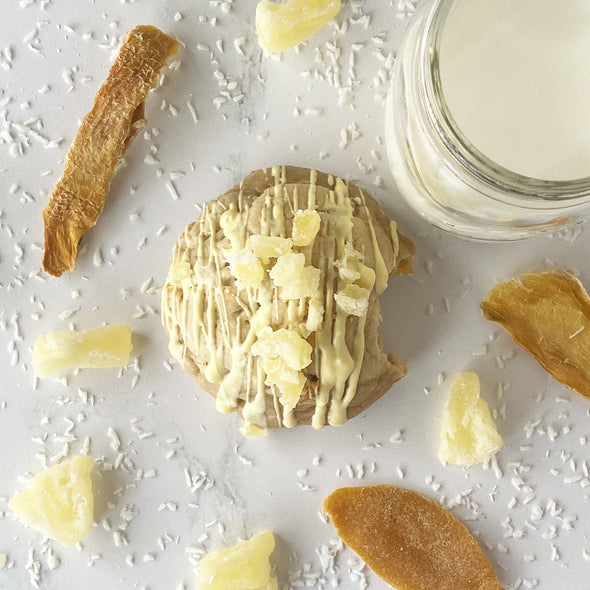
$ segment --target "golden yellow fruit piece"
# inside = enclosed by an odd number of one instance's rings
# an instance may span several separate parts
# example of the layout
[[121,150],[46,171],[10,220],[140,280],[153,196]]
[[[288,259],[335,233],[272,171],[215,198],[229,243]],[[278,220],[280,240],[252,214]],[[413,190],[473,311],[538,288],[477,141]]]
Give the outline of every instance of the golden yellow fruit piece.
[[90,473],[95,461],[86,455],[80,455],[43,471],[28,482],[25,488],[10,500],[9,507],[21,520],[36,530],[66,546],[72,546],[82,539],[92,528],[93,520],[94,503]]
[[256,10],[256,28],[260,46],[268,52],[278,52],[295,46],[310,37],[335,18],[340,10],[341,4],[340,0],[291,0],[282,4],[265,0],[261,0],[258,4]]
[[271,359],[282,358],[285,363],[289,368],[297,370],[303,369],[311,363],[312,346],[294,330],[284,328],[274,331],[270,328],[266,328],[259,336],[257,341],[252,346],[251,351],[252,355],[261,357],[264,359]]
[[309,300],[308,309],[308,316],[306,321],[305,328],[309,333],[320,329],[323,322],[325,309],[321,295],[316,294],[314,297]]
[[299,370],[293,369],[280,357],[278,358],[267,358],[262,361],[262,368],[267,376],[266,383],[269,385],[274,385],[280,390],[280,394],[279,400],[282,406],[289,409],[293,409],[299,401],[302,392],[306,382],[305,375]]
[[125,366],[129,361],[129,357],[132,349],[131,332],[130,326],[123,324],[116,324],[78,332],[72,331],[58,331],[38,337],[33,348],[33,363],[37,377],[44,378],[62,369],[71,368],[104,368]]
[[312,266],[305,266],[305,257],[303,253],[288,253],[279,257],[276,263],[268,273],[276,286],[281,287],[280,296],[283,300],[296,299],[301,299],[312,296],[317,292],[320,281],[320,270]]
[[342,540],[361,557],[374,572],[398,590],[502,590],[494,571],[475,540],[461,522],[437,503],[416,492],[388,485],[339,488],[325,499],[323,505]]
[[440,437],[439,458],[445,462],[458,465],[471,465],[485,462],[500,450],[503,445],[503,441],[497,430],[487,404],[480,397],[480,387],[478,375],[472,372],[458,373],[452,382],[442,419]]
[[260,286],[265,277],[266,273],[265,269],[260,259],[251,251],[247,249],[242,249],[228,257],[230,272],[238,281],[240,286],[249,287],[256,287]]
[[370,291],[351,283],[335,295],[336,302],[339,308],[347,314],[362,317],[367,313],[369,302]]
[[271,531],[266,530],[254,536],[248,540],[242,541],[231,547],[214,551],[204,556],[199,563],[199,573],[200,579],[197,590],[277,590],[278,586],[276,580],[272,575],[269,559],[275,545],[274,537]]
[[306,246],[311,244],[320,230],[321,220],[319,213],[315,210],[308,209],[306,210],[300,210],[296,211],[293,221],[292,237],[294,246]]
[[255,255],[263,261],[263,262],[268,263],[271,258],[277,258],[291,251],[293,246],[292,239],[275,236],[266,236],[256,234],[249,237],[250,246]]

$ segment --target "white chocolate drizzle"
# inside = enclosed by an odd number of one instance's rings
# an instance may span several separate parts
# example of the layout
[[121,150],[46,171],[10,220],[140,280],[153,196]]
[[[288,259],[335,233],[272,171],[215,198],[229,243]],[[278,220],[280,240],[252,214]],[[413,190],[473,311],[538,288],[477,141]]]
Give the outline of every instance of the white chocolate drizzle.
[[[301,400],[311,396],[315,403],[311,424],[314,428],[345,423],[347,410],[355,395],[365,353],[365,329],[368,295],[374,288],[378,295],[386,288],[389,272],[379,245],[373,220],[362,190],[357,198],[364,213],[372,245],[374,270],[363,263],[364,253],[354,250],[353,231],[355,210],[346,183],[340,178],[328,177],[330,189],[317,186],[317,172],[311,169],[307,194],[302,194],[300,185],[288,185],[285,167],[272,167],[274,185],[263,192],[258,202],[260,235],[286,239],[278,242],[282,250],[303,253],[306,268],[319,268],[319,288],[310,296],[281,298],[282,289],[273,282],[271,270],[281,253],[257,259],[252,253],[247,226],[255,200],[245,196],[241,185],[237,200],[226,206],[218,200],[207,206],[200,220],[187,228],[179,240],[163,293],[164,321],[170,335],[170,353],[183,363],[188,362],[189,350],[203,367],[203,377],[211,383],[218,384],[216,407],[221,412],[230,412],[240,408],[244,419],[243,435],[259,435],[265,432],[270,399],[279,425],[291,427],[296,424],[296,406],[286,400],[298,395],[296,376],[303,370]],[[307,340],[313,347],[310,364],[300,369],[276,351],[276,361],[264,366],[283,363],[290,393],[286,394],[287,382],[263,371],[264,359],[252,354],[252,348],[261,336],[280,327],[287,329],[296,343],[298,338]],[[320,226],[305,245],[293,246],[290,218],[303,210],[319,212]],[[256,283],[248,282],[251,260],[265,265],[264,278]],[[345,288],[348,299],[361,292],[365,298],[354,311],[343,303]],[[347,317],[357,315],[356,331],[347,339]],[[396,225],[389,226],[395,256],[399,248]],[[246,265],[238,272],[227,263],[230,259]],[[284,262],[301,259],[291,254]],[[236,308],[228,310],[228,301]]]

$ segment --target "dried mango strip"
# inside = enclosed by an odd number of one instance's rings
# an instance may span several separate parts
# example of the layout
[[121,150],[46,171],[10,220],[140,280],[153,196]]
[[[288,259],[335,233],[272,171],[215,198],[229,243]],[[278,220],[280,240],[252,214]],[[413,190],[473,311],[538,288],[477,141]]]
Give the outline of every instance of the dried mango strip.
[[67,155],[63,174],[56,186],[43,213],[45,228],[45,246],[42,262],[44,270],[55,276],[74,268],[80,239],[97,221],[103,209],[105,199],[117,167],[127,148],[137,133],[144,125],[144,100],[155,82],[161,69],[169,58],[177,52],[180,44],[153,26],[137,26],[128,35],[120,50],[107,78],[97,93],[93,107],[83,120],[76,137]]
[[560,269],[545,272],[525,274],[511,280],[501,283],[491,290],[480,304],[485,317],[499,324],[509,331],[515,341],[531,354],[553,377],[586,397],[590,397],[590,299],[580,281],[570,274]]
[[491,565],[470,533],[459,520],[437,503],[414,491],[389,485],[347,487],[335,490],[324,500],[323,509],[329,516],[342,540],[361,557],[372,570],[389,584],[400,590],[502,590]]

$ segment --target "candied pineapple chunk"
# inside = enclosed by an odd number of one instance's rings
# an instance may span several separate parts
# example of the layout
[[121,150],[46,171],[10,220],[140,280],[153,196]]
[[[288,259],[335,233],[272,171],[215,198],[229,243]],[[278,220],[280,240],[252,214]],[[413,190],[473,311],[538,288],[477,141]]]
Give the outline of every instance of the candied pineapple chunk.
[[442,419],[440,438],[439,457],[442,461],[458,465],[471,465],[484,462],[497,453],[502,447],[503,441],[497,430],[486,402],[480,398],[480,388],[478,375],[472,372],[464,372],[456,375],[452,383]]
[[278,583],[272,574],[269,559],[274,549],[275,543],[274,537],[271,531],[267,530],[254,536],[231,547],[214,551],[204,556],[199,563],[200,582],[196,590],[278,590]]
[[292,237],[294,246],[306,246],[311,244],[319,232],[321,222],[321,218],[317,211],[307,209],[309,210],[298,210],[295,214],[293,222]]
[[275,285],[281,288],[280,297],[287,300],[292,299],[301,299],[307,297],[312,297],[318,289],[320,280],[320,270],[312,266],[305,266],[305,256],[301,253],[289,253],[280,257],[269,273]]
[[351,244],[345,243],[345,252],[343,258],[335,262],[340,277],[343,281],[351,283],[363,288],[370,290],[375,286],[376,274],[374,269],[366,265],[362,261],[362,254],[353,248]]
[[309,301],[308,310],[308,315],[306,321],[305,328],[310,332],[312,332],[320,329],[322,325],[325,310],[322,297],[316,295]]
[[346,314],[361,317],[367,313],[369,301],[370,290],[351,284],[346,286],[343,290],[335,294],[335,299],[337,304]]
[[277,258],[289,252],[291,252],[293,244],[291,238],[284,238],[277,236],[252,235],[249,239],[250,246],[255,255],[263,261],[263,262],[268,263],[271,258]]
[[268,52],[278,52],[295,46],[310,37],[335,18],[340,10],[341,0],[289,0],[284,4],[263,0],[258,3],[256,11],[256,28],[260,46]]
[[262,360],[262,367],[267,376],[267,384],[276,386],[279,390],[281,394],[279,400],[282,406],[288,409],[292,409],[297,405],[304,387],[306,379],[302,371],[291,368],[287,364],[282,358],[268,358]]
[[289,368],[297,370],[303,369],[311,363],[312,346],[295,331],[284,328],[274,331],[270,328],[267,328],[262,331],[257,340],[252,346],[251,351],[252,355],[261,357],[264,359],[276,359],[281,358]]
[[66,546],[72,546],[82,539],[91,530],[93,523],[94,503],[90,473],[95,460],[83,454],[42,471],[28,482],[25,489],[15,495],[9,502],[10,509],[24,522],[36,530]]
[[44,378],[58,371],[68,368],[99,368],[120,367],[128,364],[132,346],[131,338],[132,334],[130,326],[123,324],[115,324],[78,332],[70,331],[58,331],[38,337],[33,348],[33,362],[36,374],[40,378]]
[[260,286],[264,279],[265,275],[265,269],[260,259],[251,251],[247,249],[243,249],[228,257],[230,272],[238,281],[241,286],[252,287]]

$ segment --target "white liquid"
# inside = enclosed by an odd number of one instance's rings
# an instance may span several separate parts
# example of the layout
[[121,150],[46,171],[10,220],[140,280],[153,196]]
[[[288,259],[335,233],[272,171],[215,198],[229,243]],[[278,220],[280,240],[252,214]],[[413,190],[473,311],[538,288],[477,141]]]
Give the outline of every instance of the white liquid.
[[487,157],[509,170],[528,176],[548,180],[568,180],[590,176],[590,0],[464,0],[456,5],[449,16],[441,42],[440,67],[443,92],[451,113],[464,135]]

